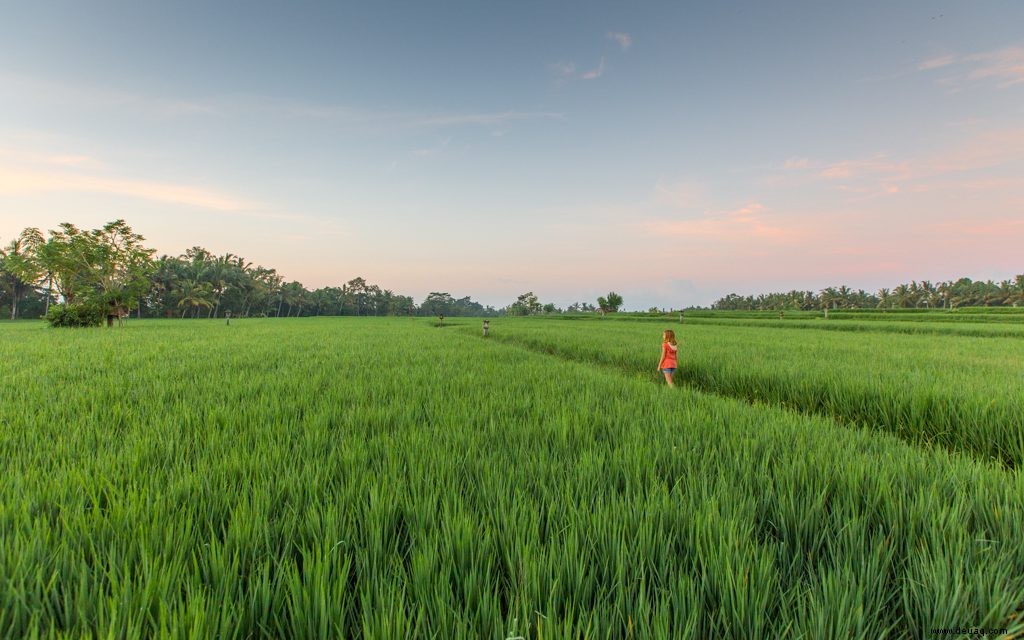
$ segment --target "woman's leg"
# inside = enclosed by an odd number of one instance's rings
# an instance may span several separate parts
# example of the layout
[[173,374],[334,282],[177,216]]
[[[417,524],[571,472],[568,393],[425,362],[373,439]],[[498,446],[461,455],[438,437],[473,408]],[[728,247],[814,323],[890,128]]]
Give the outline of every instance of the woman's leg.
[[664,375],[668,386],[670,387],[674,387],[673,379],[673,375],[672,373],[664,372]]

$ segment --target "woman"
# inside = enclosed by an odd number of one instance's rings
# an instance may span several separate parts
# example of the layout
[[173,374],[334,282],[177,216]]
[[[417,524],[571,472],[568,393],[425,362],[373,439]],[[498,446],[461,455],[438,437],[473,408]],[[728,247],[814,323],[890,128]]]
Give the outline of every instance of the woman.
[[678,347],[675,335],[673,330],[665,330],[663,334],[662,353],[658,368],[664,375],[668,386],[674,388],[673,375],[677,366],[677,355]]

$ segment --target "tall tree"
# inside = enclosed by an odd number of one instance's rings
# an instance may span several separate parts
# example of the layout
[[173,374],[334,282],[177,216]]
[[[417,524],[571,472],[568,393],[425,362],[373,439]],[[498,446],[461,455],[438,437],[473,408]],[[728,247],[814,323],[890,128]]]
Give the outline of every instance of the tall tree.
[[132,309],[148,291],[151,284],[149,278],[153,268],[152,257],[156,250],[143,247],[144,236],[134,232],[124,220],[120,219],[109,223],[92,233],[98,247],[99,263],[94,267],[99,299],[107,312],[108,326],[112,325],[113,317]]
[[614,291],[611,291],[605,296],[597,298],[598,308],[604,312],[617,312],[623,303],[623,297]]
[[113,325],[113,318],[138,304],[150,289],[149,275],[153,268],[152,255],[156,252],[143,246],[144,237],[134,231],[121,219],[108,223],[99,229],[84,231],[69,223],[61,224],[59,230],[51,231],[49,238],[39,252],[42,268],[49,274],[49,278],[68,305],[81,303],[97,306],[107,317],[108,325]]
[[44,242],[42,234],[36,228],[27,228],[0,252],[0,278],[11,294],[11,320],[16,319],[18,315],[19,305],[25,294],[34,289],[43,277],[45,271],[41,265],[38,252]]
[[426,314],[432,316],[447,315],[451,315],[451,311],[454,304],[454,299],[448,292],[430,292],[419,307]]
[[507,308],[510,315],[533,315],[541,310],[542,306],[537,297],[531,290],[518,296],[516,301]]

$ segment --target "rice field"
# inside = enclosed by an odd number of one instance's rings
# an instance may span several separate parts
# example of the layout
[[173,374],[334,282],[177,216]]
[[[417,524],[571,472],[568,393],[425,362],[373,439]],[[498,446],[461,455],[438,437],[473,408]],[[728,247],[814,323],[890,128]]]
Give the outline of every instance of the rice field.
[[579,321],[574,322],[506,321],[494,339],[590,366],[605,367],[649,378],[658,361],[661,328],[674,328],[682,343],[678,376],[681,383],[702,391],[829,417],[832,421],[886,431],[915,444],[944,447],[1016,469],[1024,460],[1024,341],[1011,338],[965,336],[953,333],[940,336],[866,332],[838,332],[778,326],[767,320],[738,324],[706,324],[685,319],[683,323]]
[[[972,337],[1024,338],[1024,320],[1016,319],[1010,320],[969,322],[960,320],[944,320],[929,318],[916,318],[893,320],[885,318],[869,319],[859,315],[846,318],[836,318],[833,314],[828,321],[821,318],[794,318],[786,317],[779,319],[777,315],[772,320],[719,317],[687,317],[683,320],[689,325],[709,324],[714,325],[756,327],[760,329],[812,329],[816,330],[865,333],[890,333],[924,335],[948,335]],[[678,319],[667,318],[670,323]]]
[[323,318],[282,320],[133,322],[118,330],[53,330],[36,323],[0,324],[0,453],[5,471],[0,488],[0,637],[435,638],[923,638],[944,627],[1024,630],[1024,485],[1020,473],[1020,346],[1014,338],[869,334],[683,325],[678,389],[655,384],[660,324],[493,320],[489,339],[479,336],[479,320],[451,319],[441,328],[424,319]]

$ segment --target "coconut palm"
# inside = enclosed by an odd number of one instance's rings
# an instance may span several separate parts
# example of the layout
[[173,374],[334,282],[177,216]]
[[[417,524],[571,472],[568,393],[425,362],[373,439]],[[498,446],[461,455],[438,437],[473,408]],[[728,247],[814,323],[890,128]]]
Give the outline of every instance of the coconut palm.
[[225,255],[213,258],[208,264],[204,275],[206,280],[211,284],[214,300],[214,305],[210,310],[208,317],[216,317],[220,307],[221,301],[225,291],[229,288],[230,284],[234,276],[233,269],[234,259],[237,257],[230,253],[226,253]]
[[181,284],[181,298],[177,304],[184,309],[181,317],[184,318],[189,309],[193,310],[194,317],[198,312],[199,308],[209,308],[213,306],[213,293],[212,288],[209,283],[201,282],[194,280],[186,281]]

